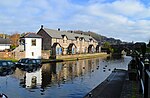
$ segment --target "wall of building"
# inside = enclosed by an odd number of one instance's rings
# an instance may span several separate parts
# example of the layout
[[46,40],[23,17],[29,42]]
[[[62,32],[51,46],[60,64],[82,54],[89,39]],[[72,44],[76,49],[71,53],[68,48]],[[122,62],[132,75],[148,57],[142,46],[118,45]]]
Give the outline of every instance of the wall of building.
[[20,51],[16,52],[12,52],[12,58],[13,58],[17,60],[22,59],[20,58],[25,58],[25,52],[21,52]]
[[10,49],[10,45],[8,44],[0,44],[0,51],[7,49]]
[[42,58],[45,59],[49,59],[50,57],[50,51],[48,50],[42,50]]
[[53,45],[52,42],[52,38],[42,29],[40,29],[37,34],[41,36],[42,36],[42,50],[50,50],[52,45]]
[[67,40],[66,38],[64,39],[60,39],[52,38],[52,45],[55,43],[59,43],[61,46],[62,47],[64,48],[64,52],[63,53],[64,55],[68,53],[66,52],[68,47],[71,43],[74,43],[76,45],[77,49],[77,53],[88,53],[88,48],[90,44],[91,46],[91,43],[94,47],[96,51],[96,45],[97,47],[98,43],[93,41],[89,42],[84,40],[80,41],[79,39],[75,40]]
[[0,52],[0,59],[4,59],[13,58],[12,53],[10,52],[4,51],[6,52]]
[[[25,38],[25,58],[41,58],[41,52],[42,46],[41,48],[42,42],[41,38]],[[36,39],[34,40],[36,40],[36,46],[33,46],[32,44],[32,40]]]

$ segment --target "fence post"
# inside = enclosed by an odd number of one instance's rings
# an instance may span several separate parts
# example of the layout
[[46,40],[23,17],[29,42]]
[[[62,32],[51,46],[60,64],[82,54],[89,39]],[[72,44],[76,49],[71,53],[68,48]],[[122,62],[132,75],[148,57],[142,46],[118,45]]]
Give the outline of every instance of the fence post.
[[150,69],[149,68],[149,60],[147,59],[145,59],[144,64],[144,75],[145,79],[144,86],[144,98],[148,98],[148,73],[147,75],[146,70]]

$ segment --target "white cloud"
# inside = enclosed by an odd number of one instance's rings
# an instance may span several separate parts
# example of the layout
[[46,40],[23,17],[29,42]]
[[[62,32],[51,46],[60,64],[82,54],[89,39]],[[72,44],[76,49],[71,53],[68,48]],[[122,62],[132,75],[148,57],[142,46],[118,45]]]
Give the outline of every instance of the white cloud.
[[144,4],[137,0],[110,0],[111,2],[106,1],[108,0],[90,0],[84,5],[76,3],[75,4],[69,0],[15,0],[5,0],[0,2],[0,11],[3,13],[0,13],[0,25],[0,32],[3,31],[7,32],[13,30],[17,31],[18,29],[20,32],[31,31],[37,31],[40,27],[41,24],[43,24],[49,28],[57,28],[59,27],[66,30],[71,29],[91,31],[95,31],[97,33],[111,37],[119,38],[123,40],[130,41],[134,40],[147,41],[150,37],[150,32],[149,34],[150,28],[150,7],[146,7]]

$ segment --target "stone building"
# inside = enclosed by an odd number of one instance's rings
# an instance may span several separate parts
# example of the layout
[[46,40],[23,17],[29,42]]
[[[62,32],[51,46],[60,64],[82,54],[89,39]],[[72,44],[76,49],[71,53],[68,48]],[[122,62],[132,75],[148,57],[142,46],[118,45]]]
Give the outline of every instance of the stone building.
[[56,57],[58,55],[63,55],[74,54],[89,53],[100,52],[100,46],[99,46],[97,41],[89,35],[88,37],[88,35],[78,34],[72,32],[60,31],[60,29],[56,30],[48,29],[49,28],[44,28],[43,25],[42,25],[40,30],[36,33],[41,36],[42,36],[42,50],[50,50],[50,52],[52,57]]

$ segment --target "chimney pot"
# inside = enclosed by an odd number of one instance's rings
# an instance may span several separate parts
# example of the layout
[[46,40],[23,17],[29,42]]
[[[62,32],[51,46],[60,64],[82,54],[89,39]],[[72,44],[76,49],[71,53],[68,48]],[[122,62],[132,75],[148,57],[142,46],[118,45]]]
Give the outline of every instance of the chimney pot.
[[41,25],[41,29],[43,29],[43,25]]

